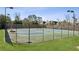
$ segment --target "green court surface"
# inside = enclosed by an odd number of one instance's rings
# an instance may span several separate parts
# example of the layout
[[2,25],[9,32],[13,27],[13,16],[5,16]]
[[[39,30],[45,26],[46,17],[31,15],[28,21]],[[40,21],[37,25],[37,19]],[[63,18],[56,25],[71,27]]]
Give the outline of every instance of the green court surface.
[[[16,42],[16,39],[18,43],[25,43],[29,41],[29,37],[30,37],[30,41],[33,43],[41,42],[50,40],[59,39],[70,37],[74,36],[73,35],[73,31],[71,30],[68,31],[68,30],[55,29],[41,28],[31,28],[30,31],[30,36],[29,33],[29,29],[27,28],[23,28],[25,29],[14,29],[12,30],[17,31],[13,33],[9,31],[11,30],[9,28],[8,32],[10,37],[12,41],[12,42]],[[74,35],[77,36],[79,35],[78,32],[79,31],[74,31]],[[69,35],[68,37],[68,33],[69,31]]]

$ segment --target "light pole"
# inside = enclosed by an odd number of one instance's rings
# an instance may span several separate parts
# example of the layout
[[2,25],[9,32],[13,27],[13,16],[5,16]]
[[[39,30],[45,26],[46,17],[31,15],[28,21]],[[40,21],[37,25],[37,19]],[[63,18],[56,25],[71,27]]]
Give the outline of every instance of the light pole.
[[[67,24],[68,22],[67,26],[68,24],[68,39],[69,37],[69,14],[67,18]],[[68,14],[70,11],[71,10],[67,10]]]
[[5,40],[7,35],[6,33],[7,31],[7,27],[6,16],[6,9],[8,8],[13,9],[13,7],[6,7],[4,8],[5,12],[5,22],[4,26],[5,30]]
[[75,33],[74,34],[75,28],[75,23],[77,20],[75,16],[75,13],[72,9],[71,13],[73,13],[73,18],[72,16],[73,20],[73,37]]
[[71,13],[73,13],[73,17],[72,15],[73,21],[73,35],[74,37],[75,25],[75,14],[73,10],[71,10]]
[[6,29],[6,6],[5,8],[5,31]]
[[[5,22],[6,20],[6,12],[7,8],[12,9],[14,8],[12,7],[5,7]],[[6,26],[6,21],[5,24],[5,29],[7,29]]]
[[77,20],[75,16],[75,12],[72,10],[67,11],[73,14],[72,19],[73,17],[73,35],[74,37],[75,25],[75,21]]

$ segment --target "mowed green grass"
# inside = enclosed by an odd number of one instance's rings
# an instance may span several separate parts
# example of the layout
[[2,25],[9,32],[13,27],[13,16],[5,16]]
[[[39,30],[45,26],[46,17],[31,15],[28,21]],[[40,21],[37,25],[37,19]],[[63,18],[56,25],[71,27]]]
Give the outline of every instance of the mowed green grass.
[[15,44],[14,42],[13,46],[9,44],[4,42],[4,30],[0,30],[0,50],[3,51],[72,51],[76,50],[74,51],[78,50],[79,50],[79,49],[75,48],[78,46],[79,46],[79,37],[77,36],[69,38],[60,39],[56,40],[52,40],[45,42],[38,43],[26,44]]

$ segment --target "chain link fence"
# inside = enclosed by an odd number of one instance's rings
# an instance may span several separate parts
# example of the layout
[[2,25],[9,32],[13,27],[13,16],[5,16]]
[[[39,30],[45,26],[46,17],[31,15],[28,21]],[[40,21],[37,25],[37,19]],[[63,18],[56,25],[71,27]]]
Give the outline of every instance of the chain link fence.
[[[79,31],[77,30],[78,28],[77,26],[76,31],[75,29],[73,34],[73,29],[71,30],[66,30],[62,28],[58,29],[56,28],[44,28],[46,27],[42,28],[34,28],[26,27],[28,28],[23,28],[21,24],[16,24],[14,27],[7,29],[9,36],[12,42],[17,43],[25,43],[23,44],[28,43],[35,43],[47,41],[52,40],[58,39],[62,39],[68,37],[68,38],[73,36],[74,33],[74,36],[78,36],[79,35]],[[20,26],[20,27],[19,28],[19,26]]]

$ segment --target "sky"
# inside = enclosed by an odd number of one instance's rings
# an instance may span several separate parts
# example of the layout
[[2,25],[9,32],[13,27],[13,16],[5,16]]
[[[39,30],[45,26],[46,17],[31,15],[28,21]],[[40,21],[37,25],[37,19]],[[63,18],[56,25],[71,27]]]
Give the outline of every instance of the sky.
[[[12,9],[7,8],[6,11],[7,14],[11,14],[9,15],[13,21],[17,12],[18,14],[19,12],[20,16],[21,19],[29,17],[27,16],[30,15],[35,15],[39,17],[42,17],[44,21],[45,20],[57,20],[57,19],[61,20],[61,21],[65,19],[66,15],[69,15],[67,14],[71,15],[71,13],[67,13],[67,10],[74,10],[75,12],[76,18],[79,18],[79,7],[15,7]],[[0,7],[0,14],[5,14],[4,10],[5,12],[5,8],[4,7]]]

